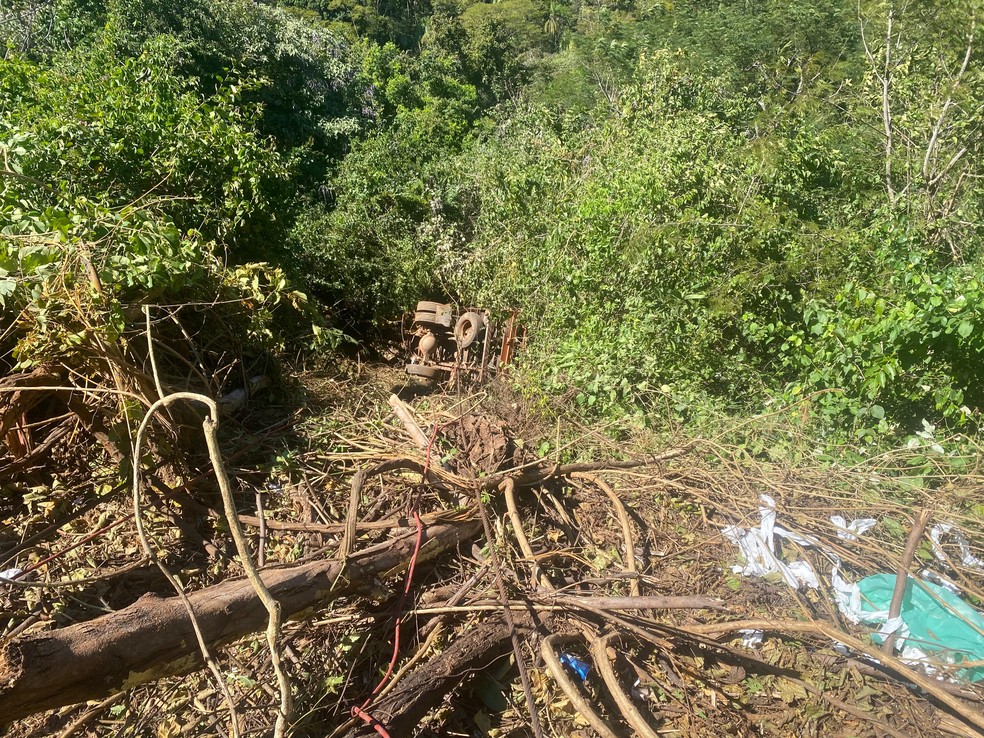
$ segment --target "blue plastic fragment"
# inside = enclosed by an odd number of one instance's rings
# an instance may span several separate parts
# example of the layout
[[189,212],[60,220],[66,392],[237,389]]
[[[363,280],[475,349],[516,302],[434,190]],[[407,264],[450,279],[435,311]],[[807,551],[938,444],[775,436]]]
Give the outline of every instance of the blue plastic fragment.
[[559,656],[560,662],[575,672],[580,678],[582,682],[586,680],[591,670],[591,665],[583,661],[568,653],[564,653]]

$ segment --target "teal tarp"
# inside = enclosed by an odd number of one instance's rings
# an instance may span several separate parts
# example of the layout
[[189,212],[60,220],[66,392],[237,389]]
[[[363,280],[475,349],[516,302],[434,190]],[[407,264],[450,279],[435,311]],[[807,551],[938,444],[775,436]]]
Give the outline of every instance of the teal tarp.
[[[916,648],[946,663],[957,665],[969,662],[984,662],[984,616],[947,589],[931,583],[909,577],[904,595],[900,615],[909,631],[908,638],[897,641],[899,649]],[[858,584],[862,597],[862,610],[867,612],[888,611],[896,582],[896,574],[877,574],[862,579]],[[975,682],[984,679],[984,664],[956,671],[961,678]],[[882,636],[875,634],[875,638],[880,641]]]

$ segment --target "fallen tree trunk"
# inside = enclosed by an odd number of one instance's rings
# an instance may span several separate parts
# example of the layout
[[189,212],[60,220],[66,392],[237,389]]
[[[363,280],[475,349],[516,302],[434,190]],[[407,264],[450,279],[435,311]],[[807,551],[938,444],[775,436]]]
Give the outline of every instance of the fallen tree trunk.
[[[204,665],[188,614],[179,599],[147,595],[129,607],[97,619],[44,634],[16,639],[0,646],[0,725],[49,709],[107,696],[114,692],[168,676],[186,673]],[[281,606],[285,618],[298,619],[335,598],[371,590],[375,583],[405,571],[414,547],[413,534],[354,554],[345,562],[330,560],[261,571],[262,579]],[[229,643],[249,634],[265,629],[268,613],[246,579],[225,582],[188,595],[206,642],[213,646]],[[425,528],[418,564],[432,559],[478,533],[480,522],[471,520]]]

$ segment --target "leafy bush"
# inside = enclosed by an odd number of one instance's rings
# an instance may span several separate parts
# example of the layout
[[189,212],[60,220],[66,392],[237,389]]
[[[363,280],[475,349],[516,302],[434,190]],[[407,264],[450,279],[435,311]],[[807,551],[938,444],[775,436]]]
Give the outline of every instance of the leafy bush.
[[152,41],[137,58],[119,60],[102,47],[70,57],[55,69],[11,59],[0,65],[0,129],[7,138],[24,133],[31,142],[20,159],[25,171],[54,191],[98,200],[110,207],[123,207],[147,198],[155,199],[183,231],[194,228],[211,237],[227,237],[268,203],[267,188],[287,175],[285,166],[268,141],[254,134],[255,110],[241,104],[241,87],[231,83],[203,101],[194,80],[180,76],[175,69],[182,45],[166,36]]
[[[738,329],[740,314],[751,305],[782,314],[795,304],[804,248],[819,248],[811,233],[819,216],[803,203],[784,207],[764,184],[762,156],[749,146],[739,123],[744,111],[716,91],[713,84],[687,73],[667,54],[647,59],[638,84],[622,90],[620,114],[582,133],[580,121],[553,121],[547,112],[536,108],[518,111],[462,170],[472,170],[481,208],[471,268],[458,289],[493,304],[522,306],[549,355],[556,382],[582,384],[604,376],[602,394],[613,409],[632,402],[631,387],[665,385],[751,400],[746,387],[759,384]],[[786,184],[786,189],[821,201],[838,177]],[[820,144],[807,153],[835,172],[840,166]]]
[[432,51],[412,59],[390,44],[365,50],[359,81],[364,84],[371,113],[380,120],[380,130],[355,143],[326,186],[332,208],[314,201],[300,214],[288,238],[289,269],[305,281],[314,295],[343,316],[347,328],[360,328],[410,309],[417,300],[440,295],[447,265],[453,264],[463,236],[460,229],[466,219],[459,202],[462,186],[454,170],[453,156],[467,144],[477,113],[476,89],[457,77],[452,59]]
[[[83,285],[86,255],[121,304],[153,298],[156,290],[233,289],[235,294],[284,294],[283,275],[309,287],[321,306],[353,331],[388,319],[422,297],[522,308],[532,335],[526,374],[535,387],[567,395],[593,412],[620,414],[669,403],[683,419],[723,409],[744,415],[776,401],[807,401],[823,433],[905,436],[929,423],[974,427],[980,414],[981,319],[981,75],[965,0],[894,6],[890,35],[886,3],[755,0],[716,4],[522,0],[361,5],[355,0],[305,0],[303,12],[248,1],[65,0],[44,43],[22,22],[12,40],[28,53],[0,67],[0,138],[20,170],[4,179],[4,215],[11,225],[0,277],[0,297],[26,310],[28,300],[12,274],[40,283],[60,272]],[[255,300],[263,334],[276,339],[265,298]],[[241,265],[236,272],[214,258],[220,249]],[[246,263],[276,263],[284,273]]]
[[902,228],[871,256],[885,272],[880,279],[846,282],[830,297],[814,296],[804,302],[801,319],[794,324],[762,325],[747,315],[745,328],[750,338],[772,349],[780,366],[797,379],[783,393],[789,400],[809,391],[835,386],[843,392],[816,400],[823,413],[834,418],[846,412],[855,417],[859,435],[869,435],[874,432],[915,433],[927,419],[942,418],[959,427],[978,422],[984,399],[979,373],[984,363],[984,286],[978,269],[941,264],[930,246],[907,242]]
[[980,406],[980,285],[973,269],[951,265],[936,252],[922,230],[880,205],[878,160],[865,145],[865,135],[823,126],[812,116],[789,114],[765,135],[755,135],[746,103],[731,99],[718,79],[693,73],[685,58],[660,52],[642,61],[637,82],[619,89],[617,111],[601,110],[598,123],[585,129],[583,119],[558,117],[541,108],[517,106],[490,137],[463,154],[457,170],[470,173],[478,214],[455,290],[491,305],[522,307],[535,337],[528,370],[539,384],[604,412],[619,413],[648,405],[656,389],[686,417],[704,402],[725,403],[738,412],[755,411],[778,396],[792,401],[811,390],[838,389],[817,399],[826,427],[906,435],[927,419],[966,423]]
[[126,353],[130,333],[143,327],[142,304],[216,303],[210,320],[226,332],[226,351],[252,344],[255,350],[275,347],[278,341],[269,331],[271,309],[288,299],[300,310],[304,309],[304,297],[290,292],[280,271],[259,265],[228,269],[215,255],[215,247],[196,232],[183,233],[154,202],[114,207],[63,191],[52,191],[27,172],[20,161],[31,160],[32,137],[20,133],[0,144],[0,152],[10,171],[0,182],[0,218],[6,224],[0,232],[0,305],[2,309],[0,359],[9,368],[25,369],[37,366],[68,366],[81,377],[106,374],[105,359]]

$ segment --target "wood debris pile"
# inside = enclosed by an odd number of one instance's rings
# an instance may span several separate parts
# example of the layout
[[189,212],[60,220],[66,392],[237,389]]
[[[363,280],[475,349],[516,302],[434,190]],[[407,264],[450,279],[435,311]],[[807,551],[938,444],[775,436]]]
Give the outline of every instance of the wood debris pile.
[[[25,571],[0,582],[5,622],[0,651],[0,719],[14,735],[242,735],[273,730],[298,735],[438,734],[655,736],[660,735],[906,735],[944,731],[960,736],[984,731],[980,687],[931,679],[873,645],[865,631],[844,622],[821,589],[799,593],[771,579],[745,579],[729,572],[737,554],[719,532],[727,524],[750,524],[762,491],[776,497],[786,525],[820,540],[855,574],[898,570],[914,513],[912,502],[863,495],[864,478],[848,469],[836,479],[785,473],[728,457],[725,449],[694,442],[648,454],[626,454],[601,445],[587,462],[561,447],[542,459],[502,420],[503,398],[428,395],[412,403],[338,382],[329,392],[334,411],[283,425],[258,464],[225,454],[239,524],[245,528],[265,586],[279,604],[278,637],[268,642],[261,635],[271,620],[228,534],[229,522],[207,466],[196,478],[143,479],[137,498],[154,561],[140,545],[125,487],[104,489],[87,507],[34,509],[23,500],[6,515],[20,540],[5,540],[5,565]],[[862,542],[840,538],[828,515],[862,513],[898,524]],[[954,561],[951,570],[980,599],[980,576]],[[290,685],[287,701],[275,676],[269,642]],[[763,631],[766,640],[756,647],[741,644],[746,631]],[[164,570],[176,578],[182,597],[168,584]]]

